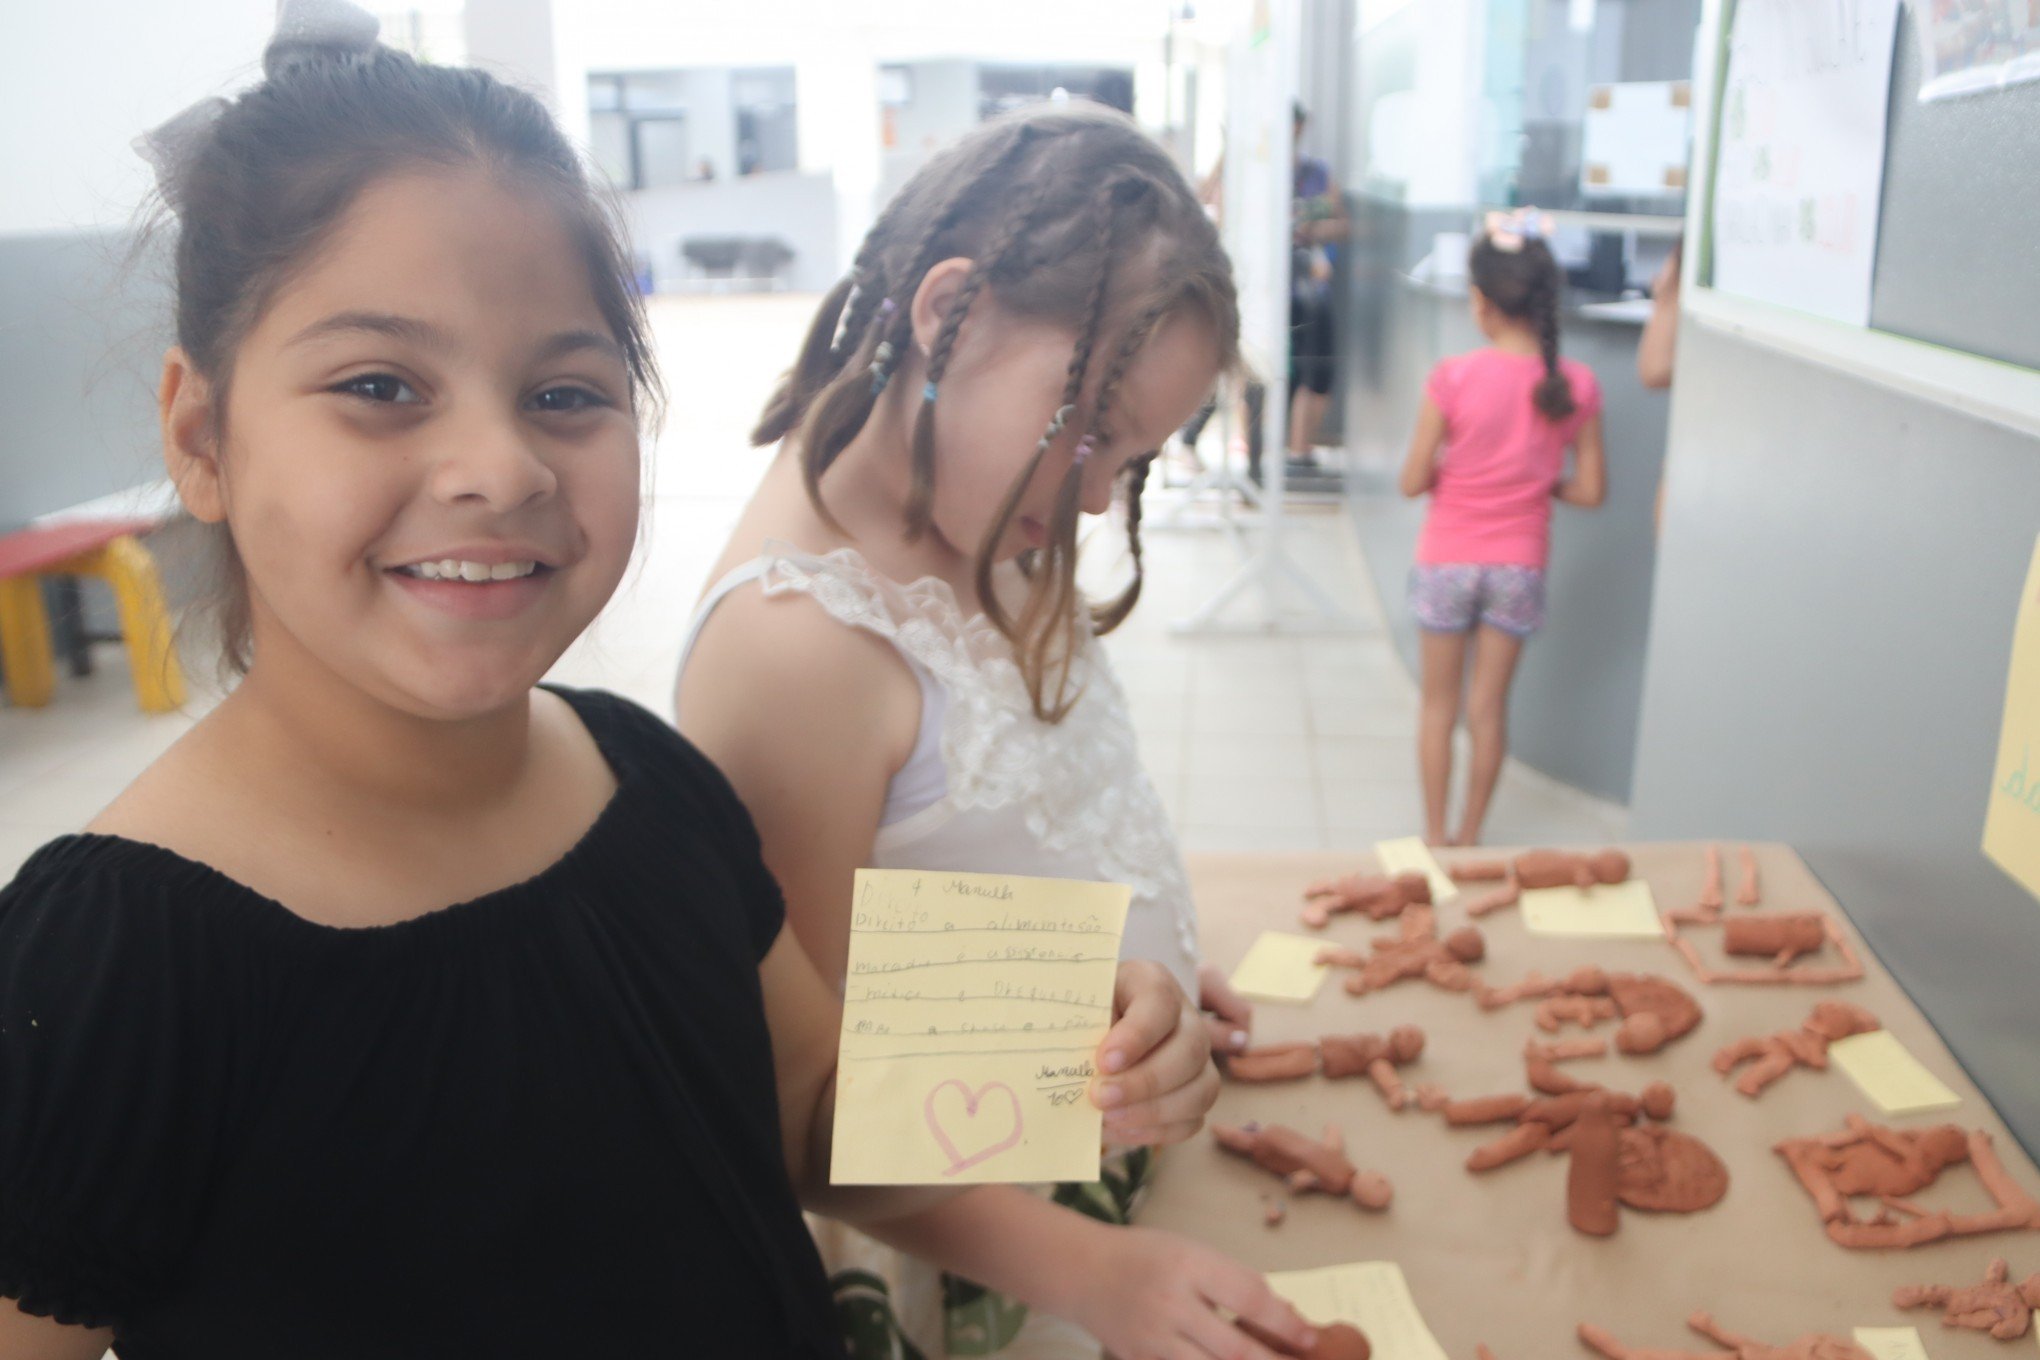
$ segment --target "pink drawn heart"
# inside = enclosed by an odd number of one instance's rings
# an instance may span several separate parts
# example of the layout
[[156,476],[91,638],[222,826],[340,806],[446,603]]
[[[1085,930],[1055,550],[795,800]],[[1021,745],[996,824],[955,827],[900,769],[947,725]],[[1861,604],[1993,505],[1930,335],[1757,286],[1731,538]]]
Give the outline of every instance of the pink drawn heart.
[[[949,1079],[938,1084],[928,1093],[924,1108],[926,1120],[937,1142],[950,1163],[943,1174],[953,1176],[1019,1144],[1023,1136],[1023,1124],[1019,1100],[1012,1088],[1005,1083],[997,1081],[988,1082],[973,1092],[961,1080]],[[976,1131],[980,1105],[988,1094],[998,1092],[1005,1096],[1010,1108],[1011,1132],[968,1155],[960,1153],[955,1141],[944,1127],[937,1106],[937,1098],[944,1089],[954,1086],[963,1096],[965,1113],[973,1122],[970,1131]]]

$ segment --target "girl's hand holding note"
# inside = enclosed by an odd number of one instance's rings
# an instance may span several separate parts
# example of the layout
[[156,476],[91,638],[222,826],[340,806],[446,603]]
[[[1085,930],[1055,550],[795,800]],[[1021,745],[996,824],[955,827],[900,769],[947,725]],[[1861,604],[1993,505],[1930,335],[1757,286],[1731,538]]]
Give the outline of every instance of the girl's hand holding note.
[[1104,1134],[1107,1144],[1121,1146],[1180,1142],[1196,1134],[1216,1100],[1221,1082],[1212,1063],[1210,1035],[1202,1018],[1166,968],[1150,960],[1131,960],[1120,963],[1115,979],[1114,1022],[1099,1049],[1099,1074],[1092,1086],[1092,1100],[1105,1111]]

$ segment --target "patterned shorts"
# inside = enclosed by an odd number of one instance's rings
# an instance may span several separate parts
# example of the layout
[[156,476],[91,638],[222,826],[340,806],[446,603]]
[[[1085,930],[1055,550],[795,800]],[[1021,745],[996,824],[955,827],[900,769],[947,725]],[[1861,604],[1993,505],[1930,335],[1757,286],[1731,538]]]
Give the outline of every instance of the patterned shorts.
[[1411,611],[1419,626],[1427,631],[1458,634],[1483,624],[1524,639],[1541,628],[1545,617],[1545,572],[1539,568],[1510,565],[1446,563],[1417,565],[1411,571],[1409,589]]

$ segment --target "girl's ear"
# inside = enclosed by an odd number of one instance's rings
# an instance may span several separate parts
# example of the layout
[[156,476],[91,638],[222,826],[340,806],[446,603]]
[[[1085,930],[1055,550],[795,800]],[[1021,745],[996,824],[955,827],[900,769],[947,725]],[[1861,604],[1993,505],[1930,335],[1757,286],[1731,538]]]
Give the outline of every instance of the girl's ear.
[[185,508],[197,521],[219,524],[227,516],[211,384],[178,346],[166,352],[159,392],[159,417],[166,470]]
[[975,264],[972,259],[958,256],[940,261],[928,270],[916,290],[910,305],[910,318],[914,340],[918,348],[925,354],[933,345],[945,319],[962,290]]

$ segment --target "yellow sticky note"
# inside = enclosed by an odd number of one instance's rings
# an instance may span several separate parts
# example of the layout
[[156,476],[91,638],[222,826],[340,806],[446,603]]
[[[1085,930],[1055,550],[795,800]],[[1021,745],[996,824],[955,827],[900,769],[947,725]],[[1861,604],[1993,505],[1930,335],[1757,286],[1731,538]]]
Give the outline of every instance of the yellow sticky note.
[[1542,889],[1525,889],[1521,894],[1520,913],[1526,929],[1534,934],[1578,937],[1659,938],[1663,932],[1652,892],[1645,880],[1631,879],[1622,883],[1583,889],[1571,886]]
[[1828,1047],[1829,1057],[1885,1113],[1901,1113],[1949,1108],[1961,1104],[1961,1097],[1940,1081],[1889,1031],[1881,1029],[1837,1040]]
[[1853,1329],[1854,1341],[1876,1360],[1928,1360],[1928,1354],[1917,1329],[1912,1327],[1894,1327],[1874,1328],[1860,1327]]
[[1423,873],[1430,885],[1434,902],[1443,902],[1461,890],[1439,863],[1421,837],[1407,837],[1376,843],[1375,853],[1386,873],[1393,875],[1409,872]]
[[1985,853],[2028,891],[2040,897],[2040,541],[2036,543],[2016,617],[1998,751],[1989,792],[1982,847]]
[[1131,892],[1126,886],[1066,880],[931,871],[860,869],[856,874],[838,1074],[831,1180],[838,1184],[933,1184],[1095,1181],[1099,1173],[1102,1113],[1087,1097],[1098,1046],[1109,1029],[1119,948]]
[[1447,1360],[1446,1354],[1429,1330],[1417,1307],[1401,1268],[1396,1263],[1376,1261],[1269,1274],[1268,1285],[1314,1324],[1345,1322],[1360,1328],[1369,1338],[1373,1354],[1383,1360]]
[[1316,963],[1317,954],[1329,945],[1324,939],[1264,931],[1254,942],[1235,970],[1230,980],[1233,989],[1244,995],[1265,1000],[1307,1002],[1313,998],[1329,966]]

